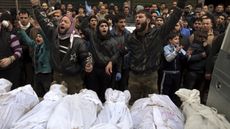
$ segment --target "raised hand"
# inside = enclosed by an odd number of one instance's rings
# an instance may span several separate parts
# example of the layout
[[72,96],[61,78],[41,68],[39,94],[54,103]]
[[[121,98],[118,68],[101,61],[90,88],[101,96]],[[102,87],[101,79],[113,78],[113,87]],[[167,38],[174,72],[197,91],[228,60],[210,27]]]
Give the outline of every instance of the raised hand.
[[34,6],[40,5],[40,0],[30,0],[33,7]]

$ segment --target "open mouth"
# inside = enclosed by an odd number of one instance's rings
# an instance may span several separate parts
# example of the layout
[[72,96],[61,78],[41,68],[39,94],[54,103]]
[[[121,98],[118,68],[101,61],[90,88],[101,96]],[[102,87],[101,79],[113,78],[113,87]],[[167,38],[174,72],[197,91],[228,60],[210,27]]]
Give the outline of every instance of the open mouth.
[[41,42],[42,41],[38,39],[37,38],[36,43],[40,44]]
[[141,23],[136,23],[136,27],[139,28],[141,25]]

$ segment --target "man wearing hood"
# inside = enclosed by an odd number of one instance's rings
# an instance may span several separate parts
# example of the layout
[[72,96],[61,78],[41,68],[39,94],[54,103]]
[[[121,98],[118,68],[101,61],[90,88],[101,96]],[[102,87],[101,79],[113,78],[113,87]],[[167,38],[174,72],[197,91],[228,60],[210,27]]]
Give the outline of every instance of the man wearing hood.
[[88,51],[85,42],[79,35],[75,34],[74,27],[74,22],[72,17],[67,15],[66,15],[61,18],[57,27],[55,27],[53,23],[47,18],[46,13],[42,11],[39,5],[40,5],[40,0],[31,0],[32,5],[34,10],[34,13],[42,29],[47,37],[49,41],[49,45],[51,52],[51,62],[53,66],[54,70],[54,80],[59,81],[65,81],[67,84],[68,89],[68,93],[72,94],[77,92],[82,88],[83,82],[79,73],[81,73],[81,72],[83,68],[85,72],[91,72],[93,68],[92,67],[92,59],[91,55]]
[[118,65],[118,59],[119,55],[118,51],[117,46],[116,47],[117,42],[111,35],[110,31],[109,30],[109,23],[105,20],[100,20],[97,25],[96,30],[96,32],[91,31],[89,35],[89,49],[92,54],[94,61],[94,68],[91,74],[88,74],[86,78],[86,88],[89,89],[94,90],[98,95],[101,101],[103,102],[105,101],[105,97],[104,97],[106,89],[111,87],[112,85],[112,76],[115,71],[116,65]]

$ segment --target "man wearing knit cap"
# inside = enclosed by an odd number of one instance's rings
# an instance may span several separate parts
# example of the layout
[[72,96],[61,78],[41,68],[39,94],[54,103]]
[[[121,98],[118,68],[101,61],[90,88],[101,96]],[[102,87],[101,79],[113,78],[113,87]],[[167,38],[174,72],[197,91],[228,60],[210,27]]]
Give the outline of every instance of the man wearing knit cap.
[[4,12],[0,17],[0,78],[4,78],[10,81],[14,85],[10,88],[13,89],[19,87],[20,66],[19,63],[18,59],[21,57],[22,52],[22,48],[20,44],[18,39],[17,39],[16,35],[12,34],[12,27],[13,29],[12,20],[13,19],[12,17],[8,12]]
[[91,55],[88,51],[86,45],[84,41],[80,36],[75,34],[74,29],[74,25],[75,25],[72,17],[68,15],[66,15],[61,18],[57,27],[55,27],[51,21],[47,17],[45,13],[41,9],[39,5],[40,5],[40,0],[31,0],[32,5],[34,9],[34,13],[42,29],[45,33],[49,41],[49,46],[51,50],[51,60],[54,70],[54,80],[59,81],[65,81],[67,84],[68,89],[68,93],[72,94],[78,92],[82,87],[82,80],[80,74],[83,68],[85,72],[91,72],[92,70],[92,59]]
[[136,8],[136,12],[143,10],[144,10],[144,7],[141,5],[137,5]]

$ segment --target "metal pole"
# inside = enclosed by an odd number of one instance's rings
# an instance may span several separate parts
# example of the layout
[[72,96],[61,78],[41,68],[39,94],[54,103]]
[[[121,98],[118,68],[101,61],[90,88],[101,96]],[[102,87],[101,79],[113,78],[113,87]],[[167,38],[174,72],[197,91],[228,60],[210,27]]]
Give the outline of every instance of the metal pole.
[[15,0],[16,8],[17,15],[19,12],[18,0]]

